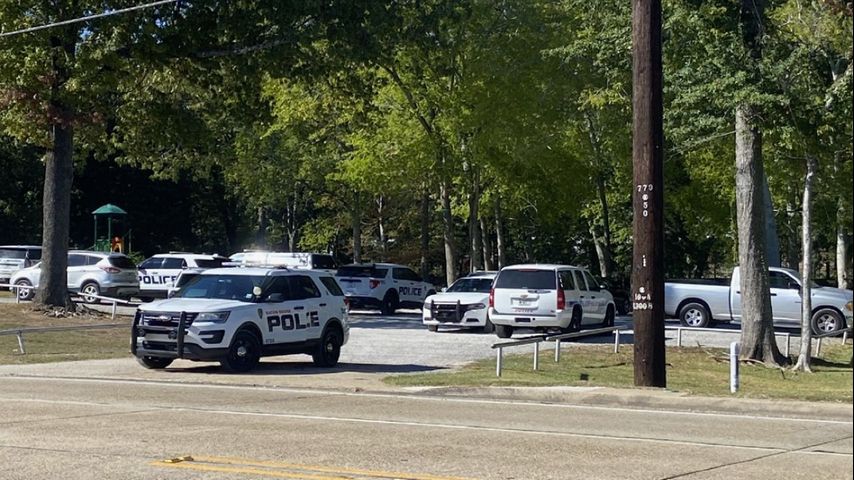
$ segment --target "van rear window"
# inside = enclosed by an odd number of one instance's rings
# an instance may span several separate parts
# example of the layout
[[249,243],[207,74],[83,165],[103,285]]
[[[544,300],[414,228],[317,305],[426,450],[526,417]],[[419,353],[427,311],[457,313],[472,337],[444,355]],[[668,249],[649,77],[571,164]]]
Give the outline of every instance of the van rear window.
[[516,289],[556,289],[556,275],[554,271],[550,270],[505,270],[501,272],[496,280],[495,288]]

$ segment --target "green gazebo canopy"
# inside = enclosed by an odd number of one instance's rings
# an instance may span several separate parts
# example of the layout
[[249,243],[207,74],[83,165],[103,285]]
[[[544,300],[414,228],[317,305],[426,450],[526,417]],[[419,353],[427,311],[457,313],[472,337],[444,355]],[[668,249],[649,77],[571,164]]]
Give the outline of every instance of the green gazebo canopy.
[[119,207],[112,204],[105,204],[91,213],[94,215],[127,215],[127,212]]

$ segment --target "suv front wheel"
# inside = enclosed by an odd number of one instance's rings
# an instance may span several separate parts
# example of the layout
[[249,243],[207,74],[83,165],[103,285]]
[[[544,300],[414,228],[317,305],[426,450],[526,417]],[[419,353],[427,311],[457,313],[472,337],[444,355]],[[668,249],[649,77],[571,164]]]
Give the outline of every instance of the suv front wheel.
[[81,288],[80,293],[85,303],[99,303],[97,296],[100,296],[100,288],[98,284],[94,282],[86,282]]
[[242,330],[237,332],[228,350],[226,357],[221,360],[221,364],[226,370],[239,373],[250,371],[258,365],[260,357],[260,344],[256,335],[247,330]]

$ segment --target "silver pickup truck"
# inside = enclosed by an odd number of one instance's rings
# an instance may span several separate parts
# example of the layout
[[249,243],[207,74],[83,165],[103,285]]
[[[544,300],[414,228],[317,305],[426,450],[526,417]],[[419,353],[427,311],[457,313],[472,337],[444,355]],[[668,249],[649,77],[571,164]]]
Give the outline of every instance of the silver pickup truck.
[[[670,281],[665,283],[665,312],[668,316],[678,318],[683,325],[693,327],[705,327],[716,321],[728,322],[733,321],[740,322],[742,314],[740,284],[740,269],[736,267],[729,282],[710,280],[698,280]],[[852,324],[852,290],[824,287],[812,284],[812,315],[811,325],[813,332],[817,334],[841,330]],[[796,328],[800,326],[802,298],[801,293],[802,279],[797,271],[783,268],[769,268],[769,285],[775,326]]]

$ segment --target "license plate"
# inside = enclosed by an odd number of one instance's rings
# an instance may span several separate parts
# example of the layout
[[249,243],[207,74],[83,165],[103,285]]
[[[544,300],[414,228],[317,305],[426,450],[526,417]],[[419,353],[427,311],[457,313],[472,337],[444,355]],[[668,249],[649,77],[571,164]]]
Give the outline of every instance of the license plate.
[[530,299],[525,299],[519,298],[517,299],[512,299],[512,305],[517,306],[525,307],[526,306],[530,306],[534,304],[534,300]]

